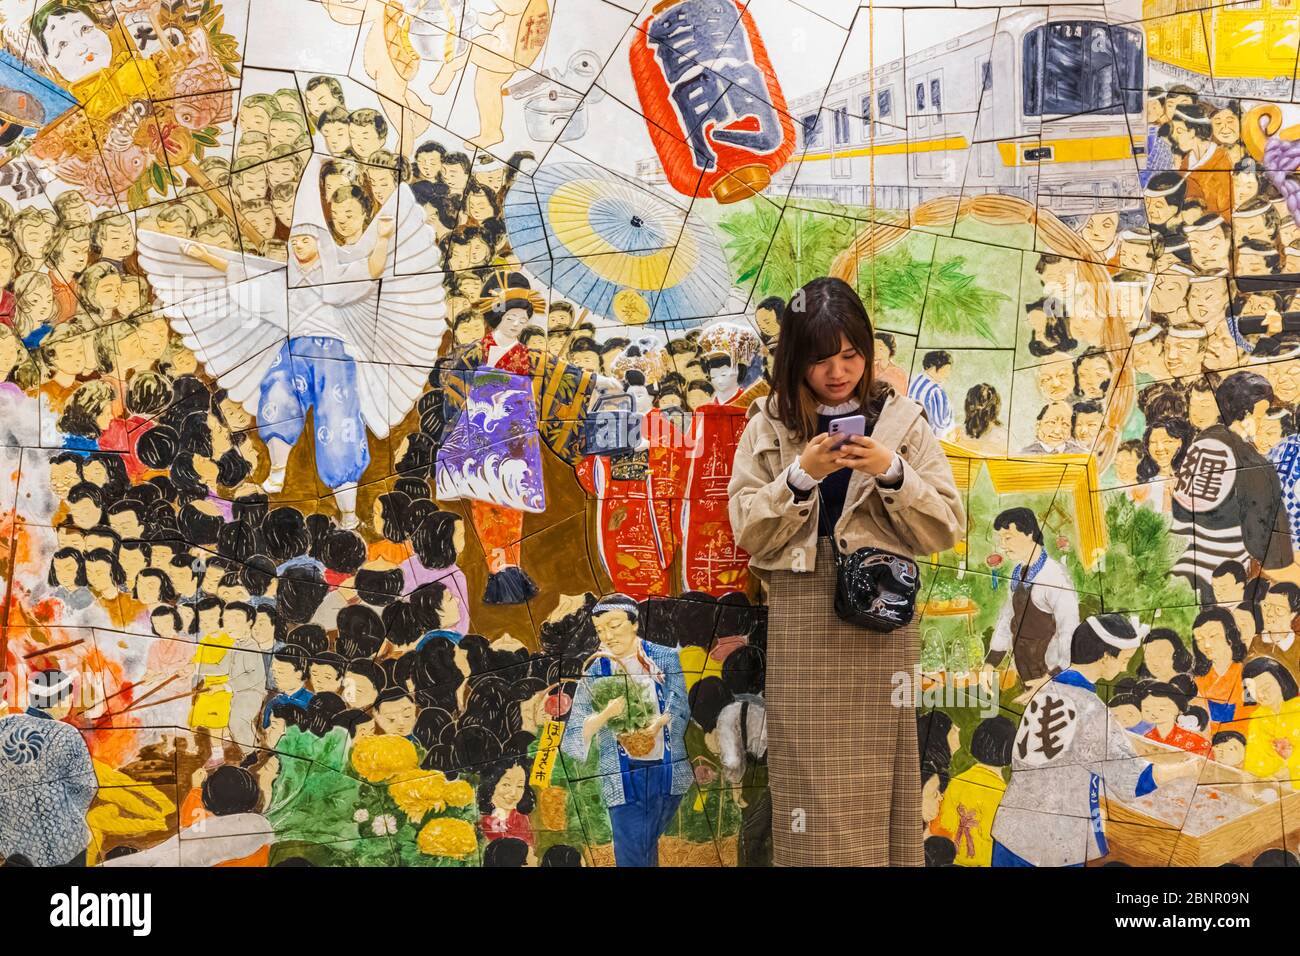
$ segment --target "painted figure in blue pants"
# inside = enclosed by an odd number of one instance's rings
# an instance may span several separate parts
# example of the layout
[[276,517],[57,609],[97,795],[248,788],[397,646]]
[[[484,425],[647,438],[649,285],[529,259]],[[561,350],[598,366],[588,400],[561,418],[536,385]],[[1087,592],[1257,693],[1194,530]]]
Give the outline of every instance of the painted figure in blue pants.
[[[639,607],[631,597],[615,595],[599,601],[592,609],[592,619],[601,643],[600,655],[590,662],[576,691],[560,749],[574,760],[586,761],[593,743],[598,749],[598,765],[603,795],[610,817],[617,866],[657,866],[659,837],[666,831],[693,779],[684,736],[690,713],[678,651],[641,640],[639,632]],[[653,745],[637,747],[635,756],[627,752],[609,724],[626,710],[626,695],[616,696],[599,711],[593,709],[592,686],[608,676],[637,684],[645,699],[653,702],[655,714],[645,731],[653,737]]]
[[382,440],[407,414],[425,387],[446,326],[442,258],[434,235],[404,183],[377,209],[370,194],[354,186],[342,186],[322,205],[318,161],[305,172],[290,233],[288,265],[146,230],[139,237],[140,256],[172,326],[207,369],[256,418],[272,464],[262,488],[271,494],[283,490],[288,460],[311,415],[317,474],[334,494],[343,528],[356,527],[356,487],[370,461],[367,430]]

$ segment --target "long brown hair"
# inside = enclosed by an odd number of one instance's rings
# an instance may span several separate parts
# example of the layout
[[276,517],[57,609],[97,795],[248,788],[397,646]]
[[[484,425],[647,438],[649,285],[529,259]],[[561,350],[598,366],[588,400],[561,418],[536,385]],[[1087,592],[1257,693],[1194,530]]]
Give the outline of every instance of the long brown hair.
[[870,318],[859,296],[850,285],[838,278],[820,277],[806,284],[791,297],[783,312],[773,361],[772,390],[767,400],[766,413],[778,420],[800,441],[807,441],[816,434],[818,401],[804,380],[811,365],[841,352],[842,335],[866,359],[866,367],[855,394],[863,415],[875,416],[893,388],[874,377],[875,340]]

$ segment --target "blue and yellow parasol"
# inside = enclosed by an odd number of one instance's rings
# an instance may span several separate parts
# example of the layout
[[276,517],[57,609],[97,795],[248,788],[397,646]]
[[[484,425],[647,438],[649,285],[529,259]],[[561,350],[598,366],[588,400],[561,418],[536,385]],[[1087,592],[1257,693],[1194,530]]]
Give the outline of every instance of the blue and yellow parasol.
[[579,163],[559,163],[538,169],[529,180],[522,176],[511,189],[503,213],[512,246],[523,265],[552,289],[594,313],[629,324],[648,323],[671,329],[685,329],[717,316],[731,285],[725,256],[708,227],[695,220],[663,194],[595,166]]

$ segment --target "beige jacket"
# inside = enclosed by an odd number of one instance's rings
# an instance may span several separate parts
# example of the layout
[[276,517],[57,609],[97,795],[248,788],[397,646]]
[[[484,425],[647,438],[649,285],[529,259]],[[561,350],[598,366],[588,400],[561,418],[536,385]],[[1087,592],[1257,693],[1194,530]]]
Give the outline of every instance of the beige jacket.
[[[847,554],[867,545],[913,556],[946,551],[965,535],[966,523],[964,501],[954,482],[950,465],[918,402],[896,393],[886,399],[871,436],[897,452],[903,460],[903,481],[897,490],[878,488],[874,477],[854,471],[848,485],[843,513],[834,531],[839,549]],[[750,554],[750,565],[763,579],[772,570],[813,571],[817,549],[819,498],[816,493],[798,502],[786,479],[786,468],[801,455],[806,443],[796,441],[787,428],[766,413],[766,397],[753,402],[748,409],[749,420],[738,445],[729,486],[729,518],[738,545]]]

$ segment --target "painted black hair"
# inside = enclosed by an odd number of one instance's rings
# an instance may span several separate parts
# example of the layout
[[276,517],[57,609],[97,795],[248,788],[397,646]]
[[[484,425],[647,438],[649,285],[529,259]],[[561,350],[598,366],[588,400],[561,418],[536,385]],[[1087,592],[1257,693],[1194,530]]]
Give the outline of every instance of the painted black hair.
[[257,780],[250,771],[242,767],[224,765],[217,768],[206,777],[201,787],[202,806],[217,817],[254,812],[258,807],[261,795]]
[[354,579],[358,595],[362,601],[370,605],[383,606],[390,604],[403,592],[404,576],[401,568],[395,567],[388,569],[374,569],[362,568],[356,572]]
[[330,570],[345,574],[354,574],[366,560],[367,552],[365,541],[354,531],[333,528],[326,537],[320,550],[320,560]]
[[264,596],[276,578],[276,564],[263,554],[255,554],[246,559],[238,571],[241,582],[250,595],[257,596]]
[[191,544],[205,546],[216,545],[224,523],[221,514],[208,514],[196,507],[194,503],[188,503],[178,512],[178,525],[185,540]]
[[456,522],[463,520],[460,515],[449,511],[440,511],[425,517],[413,531],[410,536],[412,548],[421,564],[429,570],[449,567],[455,564],[457,556],[454,544]]
[[336,644],[338,652],[349,659],[369,658],[376,654],[382,645],[385,634],[385,627],[378,613],[364,604],[347,605],[338,611],[336,623],[338,634]]
[[284,619],[290,622],[306,622],[311,620],[328,593],[329,587],[316,567],[299,565],[286,569],[280,578],[276,594],[277,608]]
[[55,552],[51,561],[47,578],[48,585],[52,587],[60,586],[57,580],[55,564],[56,561],[71,559],[75,560],[77,567],[74,578],[74,584],[78,587],[86,587],[85,560],[78,549],[71,547],[65,547],[59,549]]
[[291,507],[279,507],[270,512],[263,523],[267,555],[279,563],[307,554],[310,547],[310,538],[302,513]]

